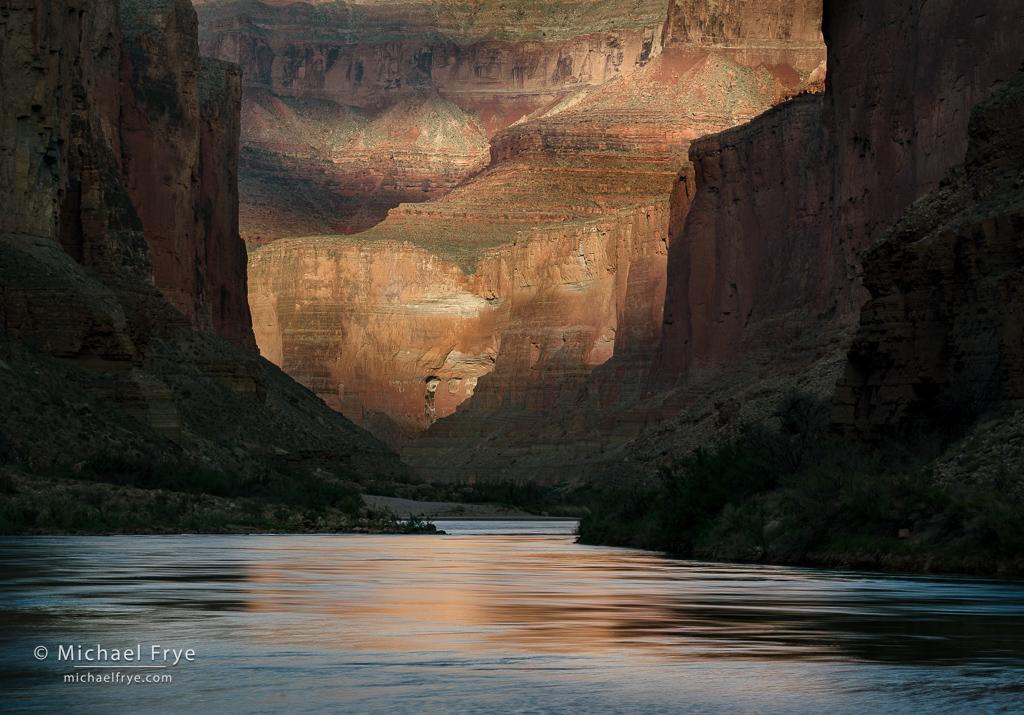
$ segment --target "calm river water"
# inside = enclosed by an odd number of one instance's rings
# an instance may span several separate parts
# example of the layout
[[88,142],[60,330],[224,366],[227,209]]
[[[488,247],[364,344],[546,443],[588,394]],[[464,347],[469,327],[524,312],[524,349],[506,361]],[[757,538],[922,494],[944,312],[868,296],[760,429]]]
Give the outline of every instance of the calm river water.
[[[649,552],[574,545],[569,522],[438,522],[450,536],[342,536],[0,537],[0,707],[20,712],[177,713],[257,712],[446,713],[913,713],[1024,711],[1024,583],[889,575],[675,561]],[[86,650],[100,646],[104,660],[85,661]],[[131,682],[126,679],[168,676],[172,682]],[[37,646],[47,648],[46,659],[36,659]]]

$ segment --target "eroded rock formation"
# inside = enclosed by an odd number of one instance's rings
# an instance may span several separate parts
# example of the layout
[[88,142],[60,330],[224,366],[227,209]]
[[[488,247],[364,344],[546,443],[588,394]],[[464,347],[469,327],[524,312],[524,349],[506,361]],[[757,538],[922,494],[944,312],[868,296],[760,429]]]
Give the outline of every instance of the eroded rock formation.
[[634,0],[590,0],[580,3],[482,1],[464,5],[423,0],[402,4],[375,2],[352,4],[336,2],[254,4],[249,2],[197,2],[203,53],[241,64],[245,83],[242,146],[242,235],[258,244],[281,237],[362,231],[384,220],[390,207],[435,199],[488,164],[488,138],[527,115],[554,104],[573,91],[630,75],[659,53],[666,1],[640,4]]
[[277,467],[316,464],[365,473],[405,473],[393,451],[334,412],[270,364],[208,332],[213,328],[244,347],[253,341],[245,300],[244,250],[233,214],[237,197],[233,172],[238,125],[239,73],[230,65],[199,60],[192,8],[178,0],[47,2],[0,6],[0,187],[5,201],[0,217],[0,368],[0,428],[5,456],[40,466],[73,462],[103,450],[130,458],[169,459],[257,476]]

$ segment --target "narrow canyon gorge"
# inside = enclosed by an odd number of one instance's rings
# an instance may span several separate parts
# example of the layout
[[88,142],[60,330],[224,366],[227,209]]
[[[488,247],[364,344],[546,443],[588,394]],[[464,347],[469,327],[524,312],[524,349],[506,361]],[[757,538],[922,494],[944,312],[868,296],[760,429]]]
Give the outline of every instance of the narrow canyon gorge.
[[[1008,0],[890,4],[796,0],[589,0],[577,3],[475,2],[82,0],[62,8],[44,3],[3,5],[2,185],[5,192],[3,317],[7,364],[30,364],[28,349],[46,357],[52,387],[125,410],[149,430],[135,447],[167,440],[201,460],[223,464],[333,460],[438,481],[636,482],[698,447],[768,417],[781,396],[796,390],[833,399],[834,429],[863,440],[929,413],[959,390],[979,405],[1009,409],[1017,398],[1014,246],[1019,235],[1011,142],[1013,112],[983,104],[1011,79],[1023,60],[1024,7]],[[9,416],[8,441],[42,464],[63,459],[28,423]],[[218,434],[229,421],[199,417],[209,394],[229,412],[255,419],[244,447]]]

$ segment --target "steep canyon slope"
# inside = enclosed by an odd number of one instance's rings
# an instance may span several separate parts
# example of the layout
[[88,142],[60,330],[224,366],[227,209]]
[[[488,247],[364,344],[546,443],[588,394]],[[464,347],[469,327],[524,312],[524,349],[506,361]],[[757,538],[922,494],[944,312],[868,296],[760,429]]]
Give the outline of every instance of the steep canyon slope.
[[240,74],[237,67],[199,57],[194,12],[186,0],[93,0],[41,2],[0,5],[0,191],[4,198],[0,230],[0,461],[20,461],[36,467],[76,463],[100,452],[143,464],[166,462],[260,477],[272,471],[317,466],[360,473],[401,474],[406,470],[387,447],[334,412],[269,363],[244,350],[254,345],[246,297],[245,248],[237,232],[235,167],[239,121]]
[[[679,228],[694,187],[685,152],[690,140],[747,121],[786,96],[821,82],[824,53],[815,21],[800,24],[805,35],[781,33],[779,38],[707,38],[706,43],[674,40],[627,76],[575,92],[493,137],[488,168],[438,200],[392,208],[385,222],[360,235],[275,241],[253,253],[250,274],[254,326],[261,349],[284,369],[349,416],[399,445],[448,414],[473,393],[472,405],[510,434],[518,422],[532,423],[560,397],[577,390],[591,369],[612,357],[649,353],[659,340],[670,227]],[[810,2],[788,12],[802,17]],[[483,424],[480,413],[464,419]]]

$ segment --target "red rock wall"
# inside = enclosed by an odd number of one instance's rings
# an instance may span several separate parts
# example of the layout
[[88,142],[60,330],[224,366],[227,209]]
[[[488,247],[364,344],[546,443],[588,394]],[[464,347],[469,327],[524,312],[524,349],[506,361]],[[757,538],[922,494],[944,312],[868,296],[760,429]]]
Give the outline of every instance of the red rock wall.
[[142,5],[125,2],[120,9],[125,28],[122,81],[129,98],[121,107],[121,145],[125,182],[143,225],[152,256],[155,284],[167,300],[189,318],[194,327],[209,332],[223,331],[223,335],[242,347],[253,348],[254,342],[249,324],[245,275],[245,248],[237,233],[237,148],[240,81],[225,64],[206,63],[205,70],[196,44],[197,22],[195,11],[186,0],[163,0]]
[[[406,446],[406,457],[438,478],[489,472],[494,463],[456,457],[482,448],[492,458],[507,440],[526,435],[547,446],[550,435],[533,435],[549,413],[567,409],[576,416],[568,442],[586,441],[603,416],[598,411],[645,394],[650,355],[661,336],[670,230],[678,236],[695,186],[685,150],[700,135],[744,123],[808,82],[825,55],[820,42],[816,53],[784,80],[748,52],[749,67],[717,54],[714,47],[672,46],[621,80],[582,90],[491,139],[491,165],[438,200],[393,208],[384,222],[365,233],[345,238],[306,238],[260,249],[252,265],[253,310],[258,339],[265,354],[352,417],[398,446],[428,427],[425,436]],[[490,303],[488,320],[447,317],[436,323],[423,319],[426,272],[405,269],[430,257],[443,274],[459,265],[465,292]],[[384,255],[391,256],[408,299],[358,277],[376,275]],[[461,357],[438,363],[434,352],[452,356],[473,355],[473,388],[452,390],[446,381],[470,369]],[[296,283],[287,270],[273,268],[277,261],[298,265],[297,274],[317,278]],[[429,377],[441,379],[429,409],[423,389]],[[341,293],[329,287],[331,275],[355,287]],[[600,365],[601,380],[587,381]]]
[[867,7],[857,3],[826,3],[823,25],[828,46],[828,79],[823,102],[802,97],[740,128],[694,143],[690,153],[697,172],[697,192],[681,240],[673,241],[663,343],[657,361],[655,384],[666,385],[684,379],[689,370],[721,366],[756,351],[788,344],[820,315],[856,312],[866,297],[859,283],[861,252],[881,235],[914,200],[936,186],[949,167],[964,159],[969,108],[1008,76],[1024,56],[1019,38],[1024,30],[1024,6],[995,0],[985,5],[951,0],[940,3],[911,2]]
[[782,347],[834,306],[837,286],[830,219],[833,182],[831,148],[821,122],[822,95],[812,94],[798,97],[737,128],[693,141],[690,156],[695,168],[696,193],[686,215],[684,231],[673,239],[668,264],[669,282],[665,307],[663,338],[654,369],[654,384],[665,388],[694,369],[716,369],[746,354]]

